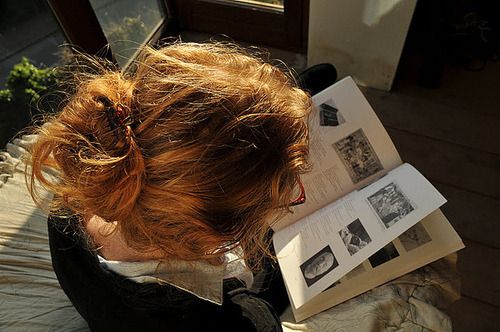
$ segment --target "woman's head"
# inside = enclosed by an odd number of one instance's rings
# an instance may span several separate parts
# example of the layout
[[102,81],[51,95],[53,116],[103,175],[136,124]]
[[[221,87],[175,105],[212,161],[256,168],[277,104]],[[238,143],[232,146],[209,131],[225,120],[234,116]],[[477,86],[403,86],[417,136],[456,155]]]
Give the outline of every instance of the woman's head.
[[[36,179],[58,195],[55,203],[81,214],[97,215],[110,222],[115,221],[129,246],[138,250],[161,249],[167,255],[187,260],[208,259],[239,243],[250,257],[259,252],[269,222],[285,209],[292,198],[297,176],[307,169],[308,137],[306,119],[311,107],[309,97],[295,86],[291,78],[278,69],[233,47],[215,44],[184,44],[178,43],[156,50],[145,48],[133,74],[126,76],[114,71],[106,71],[78,80],[76,90],[59,114],[39,130],[40,137],[32,152],[32,184]],[[44,178],[41,169],[48,164],[59,171],[59,179],[54,181]],[[125,121],[117,125],[110,113],[125,113]]]

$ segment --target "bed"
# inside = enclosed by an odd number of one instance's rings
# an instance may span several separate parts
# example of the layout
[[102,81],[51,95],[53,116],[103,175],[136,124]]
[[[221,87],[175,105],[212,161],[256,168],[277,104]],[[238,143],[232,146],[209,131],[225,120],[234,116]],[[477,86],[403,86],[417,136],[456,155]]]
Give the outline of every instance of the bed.
[[[6,151],[0,152],[0,331],[89,331],[88,327],[62,291],[52,269],[46,229],[46,214],[34,205],[25,185],[23,157],[27,147],[37,138],[33,136],[25,136],[7,145]],[[452,331],[451,322],[446,313],[446,308],[459,297],[459,279],[455,269],[456,256],[452,255],[397,279],[303,321],[295,324],[290,308],[281,316],[284,331],[426,331]]]

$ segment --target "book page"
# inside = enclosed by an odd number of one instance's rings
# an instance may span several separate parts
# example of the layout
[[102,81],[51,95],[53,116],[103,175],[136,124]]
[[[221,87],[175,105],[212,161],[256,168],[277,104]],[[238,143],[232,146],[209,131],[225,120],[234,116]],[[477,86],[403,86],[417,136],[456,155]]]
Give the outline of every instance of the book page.
[[290,226],[275,233],[273,237],[273,241],[280,267],[294,307],[298,308],[331,285],[408,229],[445,203],[444,197],[414,168],[408,164],[403,164],[388,173],[377,181],[346,196],[309,215]]
[[436,210],[404,233],[374,254],[324,291],[299,308],[292,307],[293,314],[297,322],[352,298],[371,289],[457,251],[464,248],[464,244],[441,210]]
[[313,97],[314,108],[309,119],[310,141],[310,154],[309,158],[312,165],[312,172],[300,176],[305,188],[306,198],[305,204],[292,208],[292,212],[273,226],[274,231],[285,227],[356,189],[364,186],[402,163],[399,155],[387,133],[371,107],[351,77],[347,77],[321,92]]

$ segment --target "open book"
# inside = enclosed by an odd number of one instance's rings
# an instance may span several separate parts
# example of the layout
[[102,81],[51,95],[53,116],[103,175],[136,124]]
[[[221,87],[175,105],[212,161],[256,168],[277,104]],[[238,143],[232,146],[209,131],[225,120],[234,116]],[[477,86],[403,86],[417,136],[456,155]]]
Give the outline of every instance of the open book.
[[465,247],[461,240],[439,209],[447,200],[416,169],[402,161],[390,138],[372,109],[352,79],[347,77],[313,97],[315,109],[310,118],[310,159],[313,167],[311,172],[302,176],[307,199],[305,203],[292,208],[292,212],[274,226],[273,242],[291,302],[292,309],[296,320],[301,320]]

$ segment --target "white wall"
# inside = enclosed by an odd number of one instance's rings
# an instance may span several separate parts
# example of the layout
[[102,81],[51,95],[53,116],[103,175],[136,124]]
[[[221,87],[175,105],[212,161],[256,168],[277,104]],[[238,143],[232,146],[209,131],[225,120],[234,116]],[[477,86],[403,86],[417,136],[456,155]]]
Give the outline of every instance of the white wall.
[[329,62],[335,65],[339,73],[339,78],[351,75],[358,84],[389,91],[392,85],[401,53],[417,0],[310,0],[308,60],[308,66],[323,62]]

